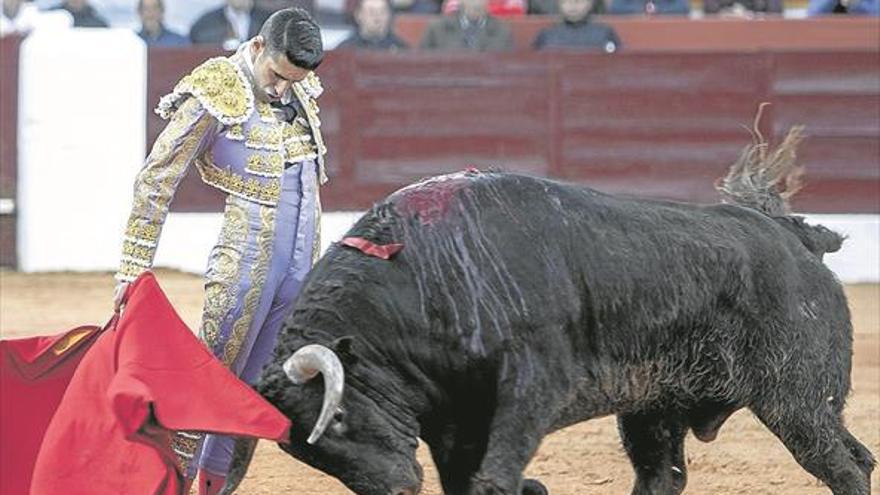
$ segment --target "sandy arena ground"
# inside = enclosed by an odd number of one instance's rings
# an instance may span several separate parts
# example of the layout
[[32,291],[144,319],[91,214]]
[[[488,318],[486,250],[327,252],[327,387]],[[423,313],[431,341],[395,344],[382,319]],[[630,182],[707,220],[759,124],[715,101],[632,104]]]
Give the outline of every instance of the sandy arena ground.
[[[715,443],[704,444],[689,436],[686,447],[689,471],[687,494],[811,495],[831,493],[799,467],[782,445],[749,412],[741,411],[728,420]],[[25,275],[13,272],[0,272],[0,326],[3,338],[56,333],[80,324],[104,322],[110,315],[113,282],[110,274],[63,274]],[[614,418],[603,418],[571,427],[547,437],[527,471],[528,476],[540,478],[554,495],[629,494],[634,475],[619,443]],[[847,286],[855,330],[855,349],[852,392],[846,411],[846,419],[850,429],[876,456],[880,457],[880,285]],[[290,458],[273,444],[262,442],[247,479],[238,493],[244,495],[294,494],[329,495],[350,493],[339,482]],[[201,307],[201,282],[199,277],[161,270],[159,280],[184,319],[194,328],[198,323]],[[434,495],[441,493],[427,450],[422,448],[419,456],[426,469],[425,494]],[[880,494],[880,472],[879,468],[873,475],[874,493]]]

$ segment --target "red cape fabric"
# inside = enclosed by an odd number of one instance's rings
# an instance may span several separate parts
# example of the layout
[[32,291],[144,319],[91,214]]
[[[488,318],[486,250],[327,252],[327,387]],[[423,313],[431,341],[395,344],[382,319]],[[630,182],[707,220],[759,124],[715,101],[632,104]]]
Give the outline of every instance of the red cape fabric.
[[192,333],[175,312],[150,272],[136,280],[129,289],[127,305],[115,330],[102,333],[79,365],[47,430],[35,465],[31,490],[31,495],[158,494],[169,495],[182,493],[182,477],[170,444],[171,430],[194,430],[288,441],[289,420],[225,368]]
[[0,442],[0,495],[26,495],[29,490],[33,468],[40,445],[47,427],[57,408],[75,370],[87,350],[95,341],[101,328],[96,326],[82,326],[55,336],[39,337],[0,341]]

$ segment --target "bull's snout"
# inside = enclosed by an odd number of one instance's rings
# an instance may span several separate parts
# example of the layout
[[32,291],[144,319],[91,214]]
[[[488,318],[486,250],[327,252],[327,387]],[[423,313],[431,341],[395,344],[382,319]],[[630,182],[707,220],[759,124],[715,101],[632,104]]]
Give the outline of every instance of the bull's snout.
[[412,487],[402,488],[395,489],[390,492],[390,495],[416,495],[420,492],[421,486],[417,485]]

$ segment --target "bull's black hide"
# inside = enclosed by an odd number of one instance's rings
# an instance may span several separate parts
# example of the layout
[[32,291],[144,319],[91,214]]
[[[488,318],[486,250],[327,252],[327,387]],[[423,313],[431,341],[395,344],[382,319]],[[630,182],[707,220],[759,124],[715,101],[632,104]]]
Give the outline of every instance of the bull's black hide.
[[[868,495],[873,456],[845,428],[840,416],[850,387],[852,330],[843,288],[821,261],[821,255],[840,246],[840,236],[789,216],[772,217],[754,209],[731,205],[705,206],[619,197],[553,181],[506,173],[464,173],[430,179],[396,192],[363,216],[349,233],[379,244],[402,243],[405,248],[388,262],[336,244],[314,268],[258,387],[264,396],[293,420],[291,443],[281,447],[297,458],[337,477],[358,494],[381,495],[417,492],[422,477],[414,455],[419,437],[429,445],[446,494],[512,494],[544,490],[538,482],[523,482],[522,473],[545,434],[584,420],[614,413],[636,474],[634,493],[678,494],[687,482],[683,443],[688,429],[705,442],[713,439],[729,414],[747,407],[783,442],[802,466],[840,495]],[[324,391],[321,379],[294,386],[281,367],[296,350],[317,342],[334,350],[345,370],[344,398],[329,428],[313,446],[305,441],[318,417]]]

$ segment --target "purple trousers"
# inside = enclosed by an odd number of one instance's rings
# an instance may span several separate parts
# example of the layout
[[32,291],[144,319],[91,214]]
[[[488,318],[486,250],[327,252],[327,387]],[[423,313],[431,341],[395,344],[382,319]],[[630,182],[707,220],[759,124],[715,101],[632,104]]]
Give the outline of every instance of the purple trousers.
[[[206,274],[205,303],[199,336],[220,360],[235,374],[250,385],[256,383],[264,366],[271,357],[279,329],[290,311],[316,256],[318,244],[317,233],[320,211],[318,192],[317,164],[313,159],[290,165],[284,172],[281,197],[277,207],[264,206],[231,195],[227,197],[222,228],[218,241],[211,253]],[[231,459],[234,439],[224,436],[179,432],[174,442],[174,449],[186,467],[185,472],[188,477],[194,477],[197,466],[222,476],[227,473]]]

